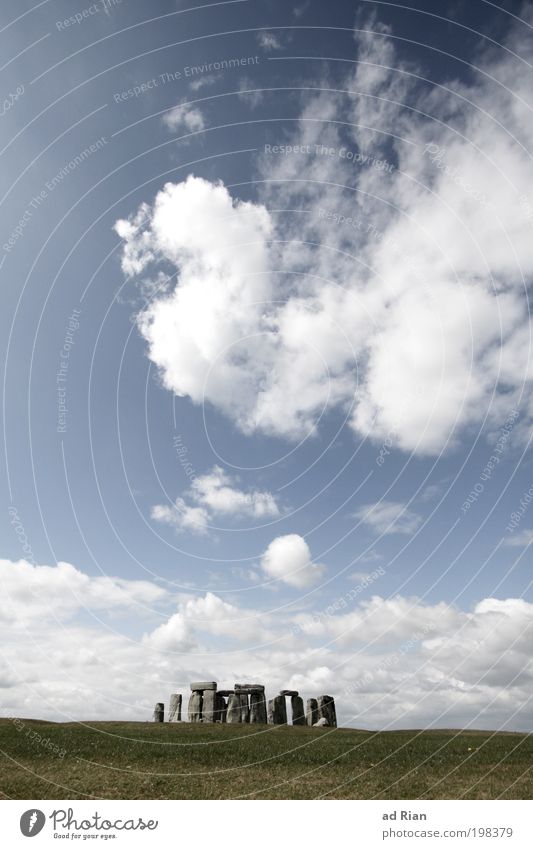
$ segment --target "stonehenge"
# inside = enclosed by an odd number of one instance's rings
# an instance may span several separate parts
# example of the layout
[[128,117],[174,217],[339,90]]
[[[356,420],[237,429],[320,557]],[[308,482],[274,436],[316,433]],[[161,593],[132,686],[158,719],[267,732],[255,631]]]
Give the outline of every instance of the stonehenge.
[[267,715],[264,691],[260,692],[256,690],[250,694],[250,723],[267,724]]
[[188,722],[196,722],[201,720],[202,714],[202,693],[198,691],[194,691],[191,695],[189,699],[188,710]]
[[[322,727],[337,727],[337,722],[334,698],[328,694],[308,699],[304,711],[304,701],[297,690],[280,690],[279,694],[267,701],[265,694],[265,686],[261,684],[236,683],[232,689],[218,690],[216,681],[200,681],[192,682],[187,711],[188,723],[214,723],[268,725],[284,725]],[[175,693],[170,696],[168,722],[181,722],[182,708],[182,693]],[[159,702],[155,706],[153,717],[154,722],[164,722],[164,704]],[[287,700],[290,700],[290,724],[287,711]]]
[[298,695],[292,695],[291,699],[292,725],[306,725],[307,723],[306,716],[304,712],[304,706],[303,699]]
[[182,694],[174,694],[170,695],[168,722],[181,722],[182,700]]
[[240,696],[234,695],[236,694],[231,694],[228,699],[227,712],[227,723],[241,723],[241,705]]
[[208,689],[203,692],[202,703],[201,716],[204,722],[215,722],[216,704],[216,691],[212,689]]
[[241,692],[238,696],[240,700],[241,710],[241,723],[249,723],[250,719],[250,715],[248,699],[248,695]]
[[313,698],[307,699],[306,712],[306,720],[307,724],[311,726],[315,725],[318,721],[318,704],[317,699]]
[[333,697],[328,695],[323,695],[318,697],[317,701],[318,703],[318,714],[319,720],[325,719],[329,727],[336,727],[337,723],[336,716],[335,705]]
[[278,725],[287,724],[287,717],[285,697],[280,694],[270,701],[269,705],[270,705],[269,717],[270,724]]

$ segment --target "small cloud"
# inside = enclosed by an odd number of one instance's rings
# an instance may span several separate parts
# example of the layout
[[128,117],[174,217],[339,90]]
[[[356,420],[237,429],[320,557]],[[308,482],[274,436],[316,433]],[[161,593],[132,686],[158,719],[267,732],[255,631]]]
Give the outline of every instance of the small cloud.
[[440,484],[431,484],[424,489],[421,495],[421,500],[425,502],[430,501],[437,497],[440,493],[442,488]]
[[214,84],[218,78],[218,75],[206,75],[194,80],[190,83],[190,89],[193,91],[197,91],[206,86],[209,86]]
[[380,535],[395,534],[411,534],[417,531],[422,521],[422,517],[414,512],[407,509],[405,503],[388,501],[381,501],[376,503],[363,506],[353,515]]
[[171,131],[175,131],[183,128],[191,132],[202,131],[205,127],[205,120],[201,110],[188,104],[187,101],[183,101],[165,113],[162,119],[163,124]]
[[155,505],[151,511],[151,518],[158,522],[170,525],[176,530],[181,532],[188,531],[198,534],[204,534],[208,531],[209,515],[205,509],[201,507],[196,507],[188,505],[182,498],[177,498],[173,506],[163,505]]
[[293,17],[298,19],[305,13],[309,6],[308,0],[300,5],[293,8]]
[[[379,574],[379,570],[373,574],[370,572],[356,571],[351,573],[347,576],[348,580],[360,582],[368,581],[372,582],[376,580],[376,576]],[[382,575],[386,572],[380,567]]]
[[509,546],[518,547],[526,547],[530,545],[533,540],[533,529],[524,529],[521,533],[515,536],[514,535],[509,537],[505,540],[505,545]]
[[383,559],[383,556],[378,553],[375,549],[371,549],[364,554],[360,555],[355,562],[363,564],[364,563],[368,563],[377,562]]
[[152,519],[172,526],[179,531],[188,531],[199,534],[206,534],[210,522],[218,515],[244,517],[258,520],[277,517],[281,511],[273,495],[267,491],[239,489],[236,485],[237,479],[229,475],[219,466],[215,465],[209,472],[196,478],[187,493],[188,501],[181,497],[177,498],[173,506],[157,505],[150,510]]
[[258,34],[258,39],[259,45],[266,51],[278,50],[282,49],[282,45],[278,38],[271,32],[264,31]]
[[327,568],[322,564],[317,564],[312,562],[310,549],[304,539],[299,534],[290,534],[275,538],[270,544],[261,559],[261,568],[268,577],[277,579],[290,586],[300,589],[306,588],[319,581]]
[[259,519],[278,516],[280,511],[275,499],[271,492],[255,490],[245,491],[236,487],[237,479],[229,475],[219,466],[215,465],[210,472],[195,479],[191,487],[190,494],[192,499],[205,508],[217,514],[228,514],[248,516],[255,519]]
[[240,91],[238,95],[239,99],[244,102],[252,108],[256,108],[263,99],[263,95],[261,90],[254,90],[254,83],[248,78],[243,78],[240,82]]
[[257,583],[261,581],[261,577],[255,569],[242,567],[240,566],[236,566],[231,568],[231,574],[235,577],[241,580],[253,583]]

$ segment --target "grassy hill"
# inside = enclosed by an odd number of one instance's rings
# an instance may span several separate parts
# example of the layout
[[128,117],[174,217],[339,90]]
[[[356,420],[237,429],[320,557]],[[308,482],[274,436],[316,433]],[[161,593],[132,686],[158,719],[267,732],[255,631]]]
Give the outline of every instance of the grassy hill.
[[176,798],[199,799],[243,798],[281,799],[352,798],[430,798],[531,799],[533,794],[533,739],[526,734],[465,731],[405,731],[378,733],[346,729],[318,729],[303,727],[166,724],[119,722],[90,722],[82,724],[59,724],[25,720],[0,719],[0,792],[4,798],[110,798]]

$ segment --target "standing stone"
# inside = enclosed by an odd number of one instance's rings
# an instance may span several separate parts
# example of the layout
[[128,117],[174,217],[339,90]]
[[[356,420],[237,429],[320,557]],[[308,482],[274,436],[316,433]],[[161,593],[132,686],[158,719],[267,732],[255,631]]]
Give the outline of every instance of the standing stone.
[[202,693],[195,690],[191,695],[189,699],[188,708],[188,718],[189,722],[200,722],[202,718]]
[[170,697],[169,707],[169,711],[168,722],[181,722],[182,698],[182,694],[172,694]]
[[164,720],[164,703],[156,703],[155,705],[153,717],[154,722],[162,723]]
[[332,696],[326,695],[322,695],[317,698],[318,708],[318,713],[319,719],[325,718],[329,726],[333,727],[337,727],[336,713],[334,699]]
[[268,701],[267,716],[267,720],[268,724],[274,724],[274,699],[269,699]]
[[264,693],[263,691],[259,692],[251,692],[250,699],[250,723],[254,723],[267,724],[267,713]]
[[228,697],[226,720],[227,724],[240,723],[242,720],[242,713],[240,696],[233,694]]
[[250,723],[250,715],[248,699],[248,694],[242,694],[237,697],[240,699],[241,709],[241,721],[244,723]]
[[215,721],[216,709],[216,691],[211,689],[203,691],[202,712],[202,720],[205,722],[211,723]]
[[306,717],[307,725],[311,726],[315,725],[318,720],[318,706],[317,699],[312,698],[307,700],[307,704]]
[[291,697],[291,702],[292,722],[293,726],[306,725],[306,717],[304,711],[304,706],[303,699],[299,695]]
[[215,705],[214,722],[225,722],[226,702],[224,698],[223,698],[218,691],[215,696]]
[[272,710],[273,724],[280,725],[287,724],[287,718],[285,697],[278,694],[272,701]]

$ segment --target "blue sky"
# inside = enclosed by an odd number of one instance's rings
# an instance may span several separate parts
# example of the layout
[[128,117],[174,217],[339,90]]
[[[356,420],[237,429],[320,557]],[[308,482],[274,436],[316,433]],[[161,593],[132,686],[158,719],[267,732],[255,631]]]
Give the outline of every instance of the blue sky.
[[270,690],[295,686],[306,696],[334,693],[343,723],[367,727],[437,725],[530,728],[532,606],[529,544],[533,538],[529,286],[533,272],[532,230],[531,9],[520,3],[419,4],[416,10],[395,3],[227,2],[186,7],[180,2],[4,3],[0,35],[4,42],[1,187],[3,203],[1,341],[5,366],[0,561],[6,634],[0,671],[4,713],[55,718],[148,717],[152,702],[198,678],[261,678]]

